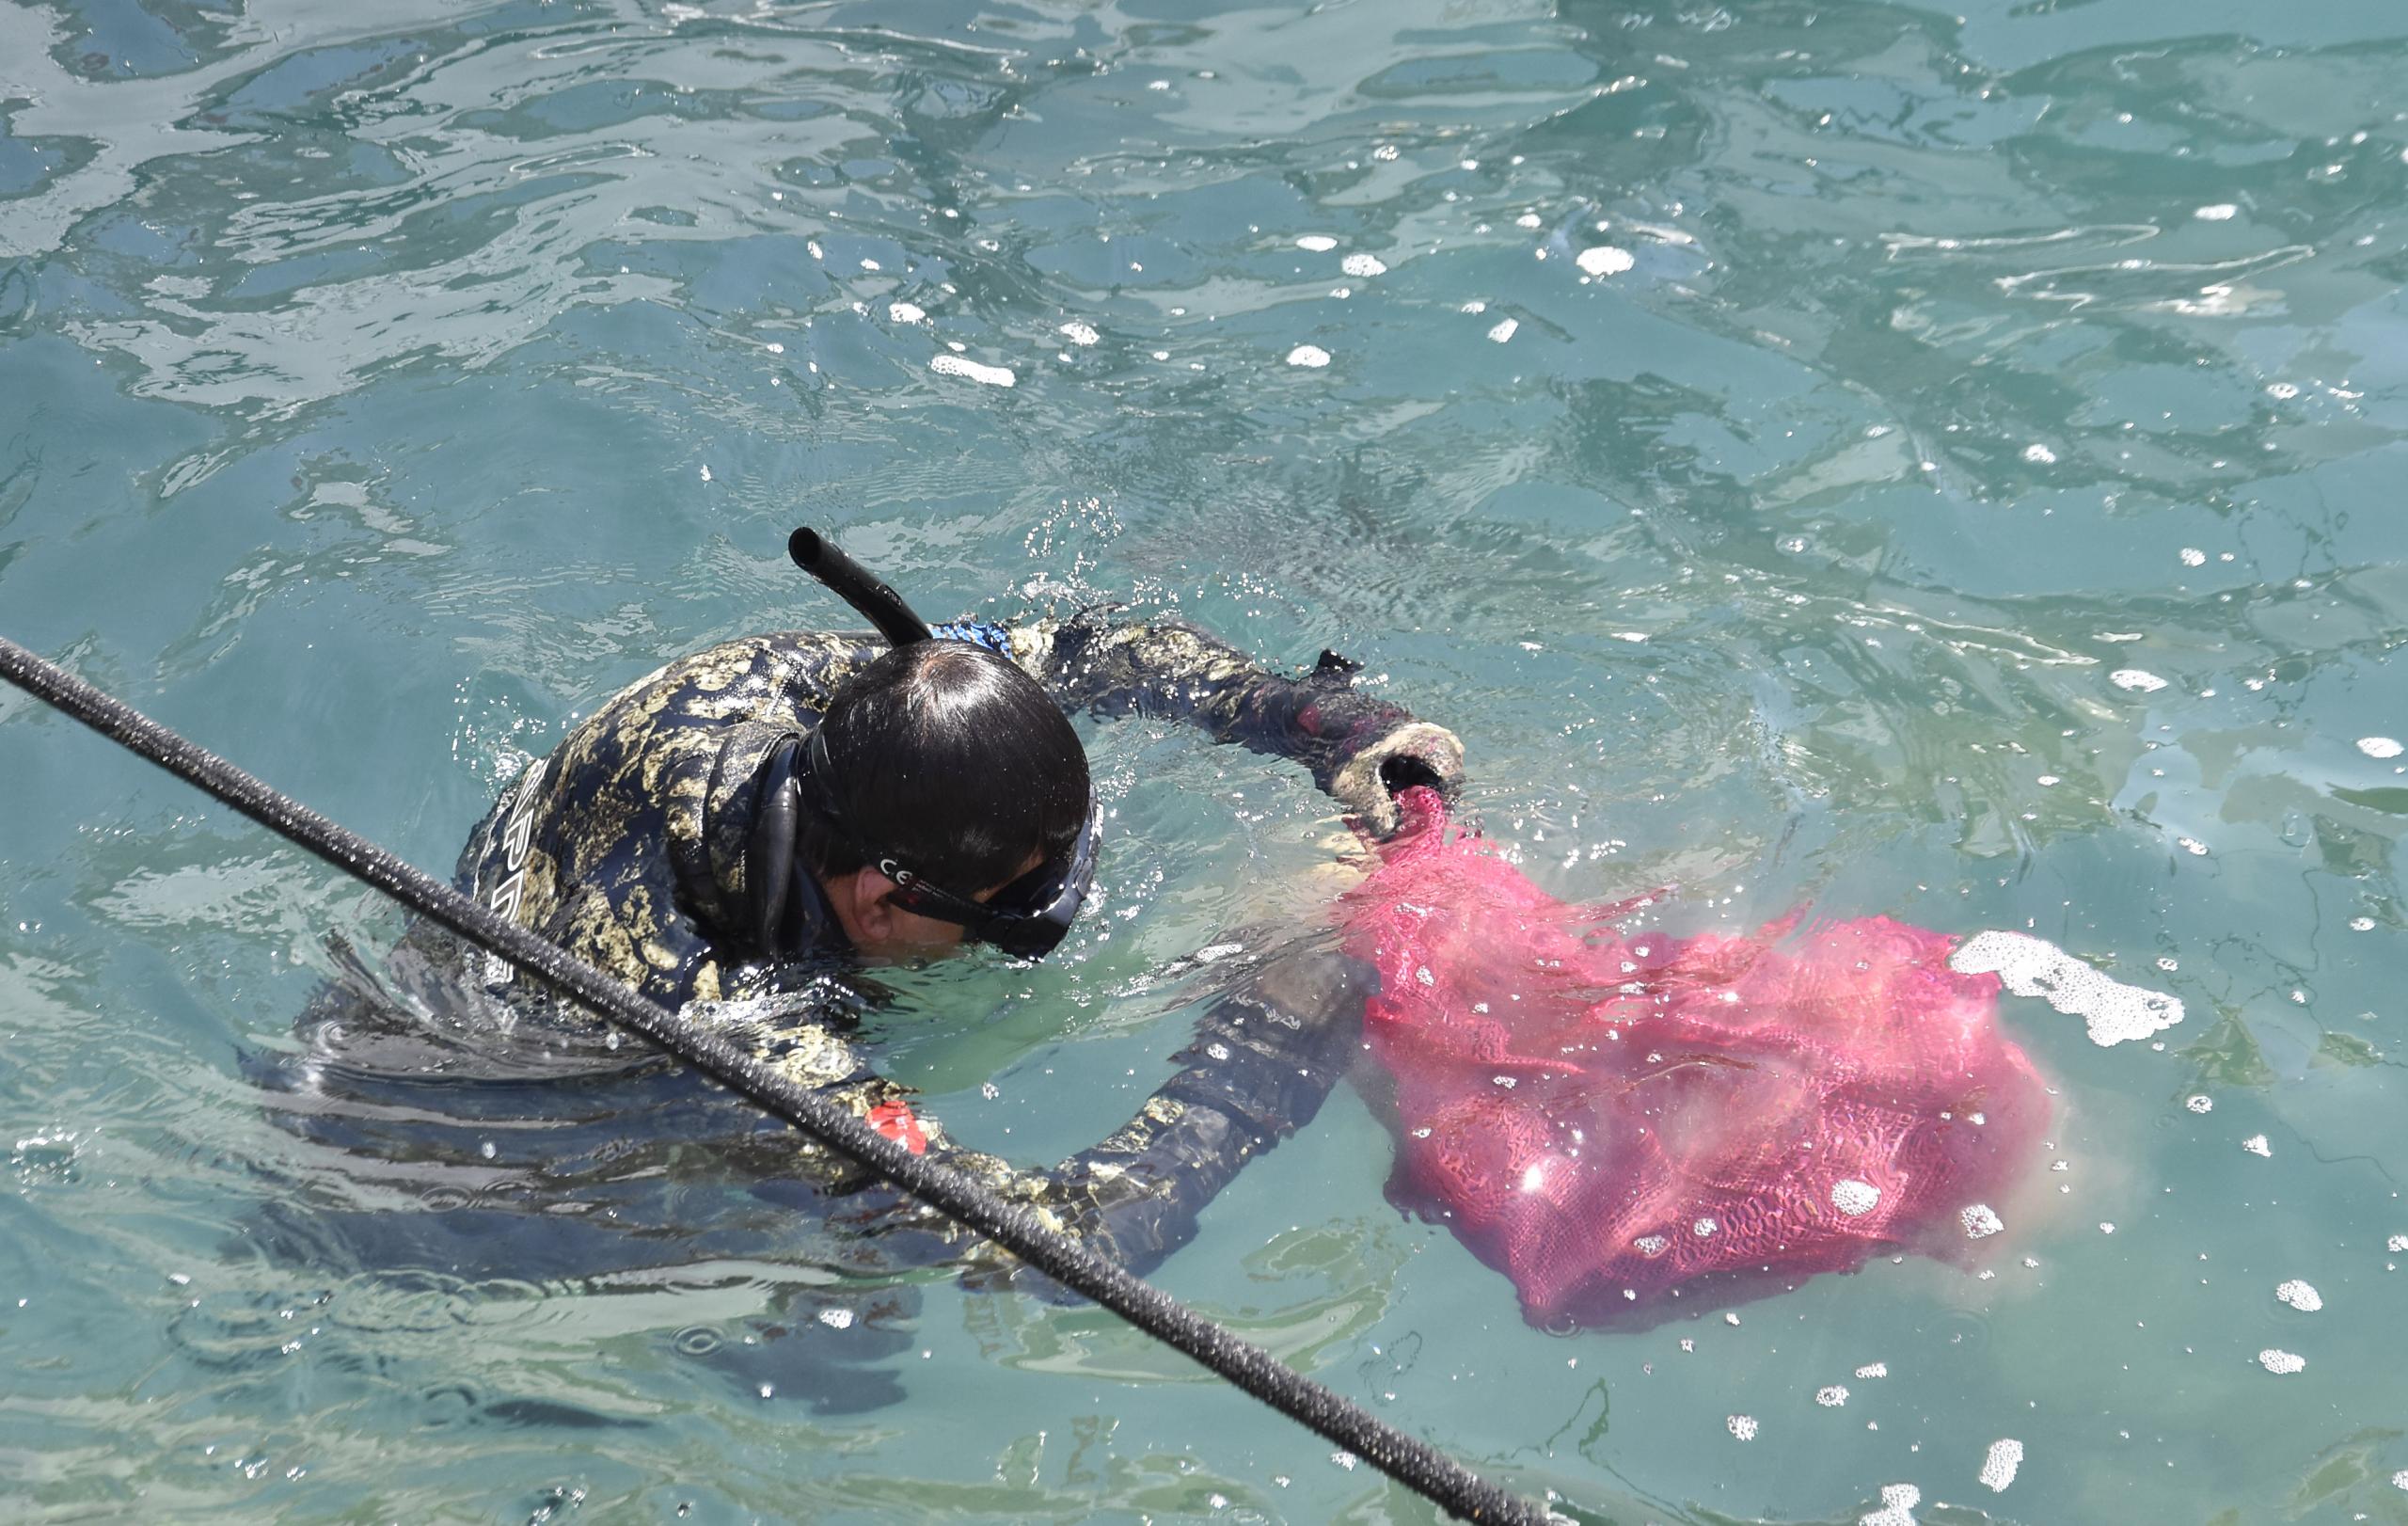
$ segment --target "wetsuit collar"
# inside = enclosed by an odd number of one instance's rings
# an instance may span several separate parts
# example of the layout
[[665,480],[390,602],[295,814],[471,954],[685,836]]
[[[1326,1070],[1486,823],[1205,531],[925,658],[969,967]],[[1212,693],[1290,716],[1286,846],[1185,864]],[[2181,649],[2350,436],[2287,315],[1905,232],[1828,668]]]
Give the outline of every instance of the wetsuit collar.
[[779,958],[809,957],[849,958],[855,951],[823,887],[797,855],[791,862],[791,880],[779,941]]

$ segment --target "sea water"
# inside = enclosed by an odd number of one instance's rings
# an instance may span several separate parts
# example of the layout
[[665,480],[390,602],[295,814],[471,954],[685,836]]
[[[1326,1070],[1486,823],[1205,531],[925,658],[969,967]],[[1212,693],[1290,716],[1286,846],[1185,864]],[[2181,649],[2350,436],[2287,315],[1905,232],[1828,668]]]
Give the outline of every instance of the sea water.
[[[1887,1261],[1732,1311],[1624,1335],[1529,1328],[1505,1280],[1384,1200],[1389,1136],[1354,1092],[1236,1182],[1159,1280],[1283,1359],[1506,1483],[1592,1521],[2408,1520],[2408,1171],[2397,841],[2408,814],[2408,19],[2389,0],[1558,5],[1508,0],[1208,7],[638,0],[51,0],[0,8],[0,627],[360,831],[440,871],[500,785],[626,680],[718,638],[844,618],[782,555],[792,525],[821,526],[933,614],[1014,615],[1104,598],[1197,619],[1279,666],[1341,650],[1368,686],[1465,737],[1471,808],[1551,893],[1600,901],[1669,886],[1678,930],[1880,913],[1961,934],[2018,964],[2004,1019],[2059,1090],[2054,1136],[1976,1270]],[[336,957],[398,930],[374,897],[14,693],[0,696],[0,1484],[11,1519],[556,1520],[1429,1519],[1430,1508],[1097,1311],[916,1278],[879,1318],[813,1317],[840,1251],[718,1257],[665,1224],[639,1266],[469,1278],[271,1254],[253,1232],[296,1152],[246,1078]],[[1145,719],[1088,728],[1110,819],[1101,906],[1039,971],[977,964],[911,979],[873,1037],[958,1137],[1035,1163],[1091,1142],[1163,1078],[1228,946],[1259,954],[1328,915],[1349,844],[1301,771]],[[2176,1024],[2132,1027],[2052,1007],[2080,966]],[[404,1241],[427,1209],[322,1163],[307,1168]]]

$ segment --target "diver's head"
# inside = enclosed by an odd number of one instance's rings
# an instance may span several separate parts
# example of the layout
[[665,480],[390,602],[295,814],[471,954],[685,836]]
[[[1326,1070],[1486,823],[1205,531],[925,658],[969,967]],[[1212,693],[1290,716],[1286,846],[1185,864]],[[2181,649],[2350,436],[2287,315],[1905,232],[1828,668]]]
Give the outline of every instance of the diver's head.
[[1089,774],[1084,750],[1068,720],[1034,678],[995,652],[961,641],[923,641],[885,653],[840,687],[805,752],[809,775],[797,851],[816,877],[855,950],[876,960],[941,955],[974,935],[1024,956],[1041,954],[1058,942],[1092,875],[1094,835]]

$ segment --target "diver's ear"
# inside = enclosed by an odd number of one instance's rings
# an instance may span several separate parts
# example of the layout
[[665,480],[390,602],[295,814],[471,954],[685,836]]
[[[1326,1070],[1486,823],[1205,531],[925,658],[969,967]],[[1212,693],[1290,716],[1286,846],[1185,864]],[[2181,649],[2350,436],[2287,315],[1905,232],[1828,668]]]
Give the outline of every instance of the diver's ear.
[[896,882],[866,864],[843,879],[842,893],[838,902],[848,933],[857,947],[869,947],[892,938],[898,932],[899,911],[886,899],[896,887]]

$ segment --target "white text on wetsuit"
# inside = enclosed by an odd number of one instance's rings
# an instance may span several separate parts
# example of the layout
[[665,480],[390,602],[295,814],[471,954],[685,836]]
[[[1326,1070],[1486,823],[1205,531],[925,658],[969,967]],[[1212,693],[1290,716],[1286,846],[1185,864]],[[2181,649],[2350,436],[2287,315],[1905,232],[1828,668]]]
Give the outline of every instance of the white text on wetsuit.
[[[524,894],[526,859],[531,846],[535,800],[547,768],[548,759],[535,759],[497,815],[495,828],[489,833],[486,855],[490,862],[494,850],[493,833],[499,833],[502,858],[499,867],[504,877],[487,895],[488,908],[502,917],[515,921]],[[515,978],[515,968],[498,957],[488,958],[487,984],[505,984]]]

